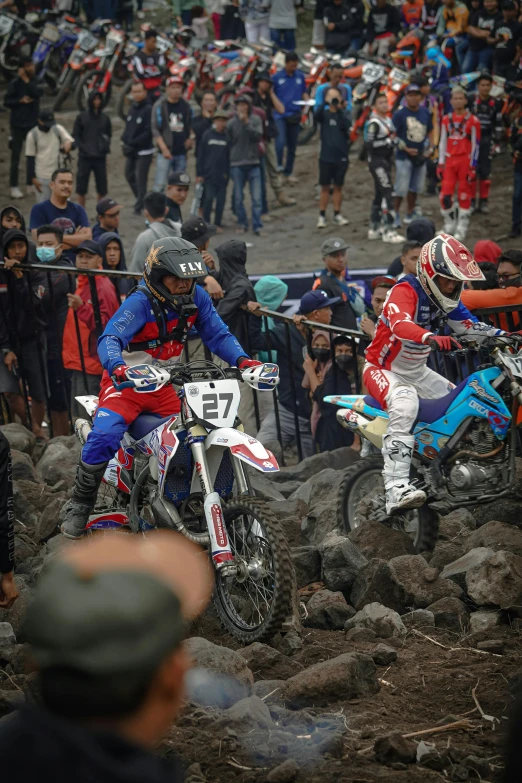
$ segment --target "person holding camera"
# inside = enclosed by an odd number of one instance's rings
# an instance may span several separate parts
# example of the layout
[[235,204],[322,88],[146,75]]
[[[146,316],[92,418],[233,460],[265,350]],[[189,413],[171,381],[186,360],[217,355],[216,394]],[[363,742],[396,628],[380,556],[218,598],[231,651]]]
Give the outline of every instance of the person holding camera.
[[342,191],[348,164],[350,122],[345,110],[345,103],[339,90],[331,87],[326,94],[325,103],[315,111],[315,117],[321,128],[321,144],[319,158],[319,182],[321,189],[319,204],[319,216],[317,228],[322,229],[327,226],[326,211],[330,197],[330,189],[333,184],[333,194],[332,199],[334,211],[334,223],[339,226],[347,225],[349,221],[341,215]]

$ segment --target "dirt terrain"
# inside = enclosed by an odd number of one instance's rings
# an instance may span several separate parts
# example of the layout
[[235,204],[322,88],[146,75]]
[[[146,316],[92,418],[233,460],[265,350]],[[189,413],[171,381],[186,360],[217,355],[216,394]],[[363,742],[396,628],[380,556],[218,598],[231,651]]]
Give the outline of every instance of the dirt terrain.
[[[287,190],[298,202],[295,207],[280,209],[273,203],[272,222],[265,224],[266,236],[260,238],[248,233],[244,239],[250,244],[247,269],[252,274],[275,274],[283,272],[312,271],[320,266],[319,247],[326,236],[339,235],[350,241],[349,264],[351,268],[370,268],[387,266],[397,253],[397,248],[380,242],[369,242],[366,238],[370,205],[373,195],[373,186],[365,163],[359,161],[356,149],[351,154],[350,166],[345,183],[343,212],[350,221],[348,226],[340,228],[330,223],[326,230],[317,230],[318,203],[315,199],[317,176],[318,134],[309,144],[298,148],[294,174],[299,177],[299,184]],[[509,154],[505,152],[493,162],[493,184],[490,202],[492,209],[489,216],[477,215],[472,219],[467,242],[471,248],[478,239],[500,240],[503,247],[518,247],[517,241],[505,239],[511,228],[512,166]],[[132,213],[133,198],[124,177],[124,162],[119,141],[123,125],[122,121],[110,111],[113,127],[112,151],[109,160],[109,194],[123,205],[120,228],[126,251],[130,253],[136,235],[145,228],[143,219],[137,218]],[[9,203],[8,179],[9,155],[7,145],[9,114],[5,112],[0,114],[0,180],[4,185],[0,193],[0,208]],[[437,227],[441,227],[438,198],[423,196],[420,200],[423,214],[433,219]],[[57,120],[72,132],[76,111],[71,98],[63,112],[57,113]],[[213,246],[235,235],[235,220],[228,206],[225,212],[226,231],[223,235],[214,239]],[[87,203],[88,218],[95,221],[95,204],[94,185],[92,181]],[[31,194],[17,203],[27,219],[34,199]],[[193,185],[183,210],[184,217],[188,217],[193,196]],[[193,152],[189,157],[188,171],[193,177],[195,168]],[[25,182],[25,161],[22,161],[20,183]],[[229,206],[233,187],[229,185],[227,202]],[[333,215],[330,205],[327,216],[331,222]],[[269,202],[273,202],[273,194],[269,189]],[[153,166],[148,182],[153,182]],[[48,96],[43,104],[51,104]]]

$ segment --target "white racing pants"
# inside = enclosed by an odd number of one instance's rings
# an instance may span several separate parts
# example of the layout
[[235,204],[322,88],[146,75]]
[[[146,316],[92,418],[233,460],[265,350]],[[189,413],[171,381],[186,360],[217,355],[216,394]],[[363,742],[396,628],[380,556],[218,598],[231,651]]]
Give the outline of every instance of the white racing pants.
[[364,383],[370,395],[375,398],[388,413],[389,419],[388,434],[400,437],[410,435],[417,417],[419,408],[419,397],[429,399],[438,399],[449,393],[455,387],[452,383],[426,366],[422,366],[417,374],[413,376],[405,376],[389,370],[385,370],[367,363],[363,370],[363,377]]

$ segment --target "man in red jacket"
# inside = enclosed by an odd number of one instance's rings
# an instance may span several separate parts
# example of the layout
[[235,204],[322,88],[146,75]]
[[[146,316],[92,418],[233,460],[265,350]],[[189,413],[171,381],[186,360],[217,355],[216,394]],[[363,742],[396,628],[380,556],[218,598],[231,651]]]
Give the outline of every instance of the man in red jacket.
[[[466,237],[471,213],[471,202],[472,186],[475,181],[481,128],[479,120],[466,108],[467,98],[464,88],[456,87],[452,90],[451,103],[453,110],[443,118],[441,125],[441,133],[439,145],[439,159],[437,172],[442,178],[440,194],[441,204],[441,213],[444,218],[444,232],[454,236],[462,242]],[[455,188],[458,188],[458,209],[453,200]]]
[[[67,293],[69,308],[63,336],[63,359],[64,367],[72,371],[72,414],[77,417],[80,413],[75,397],[87,394],[98,394],[103,370],[97,354],[97,342],[105,326],[119,306],[114,287],[109,277],[96,276],[93,281],[99,304],[99,322],[96,321],[93,303],[93,289],[88,275],[79,275],[75,294]],[[100,245],[92,240],[86,240],[78,246],[76,257],[76,267],[81,270],[102,269],[102,251]]]

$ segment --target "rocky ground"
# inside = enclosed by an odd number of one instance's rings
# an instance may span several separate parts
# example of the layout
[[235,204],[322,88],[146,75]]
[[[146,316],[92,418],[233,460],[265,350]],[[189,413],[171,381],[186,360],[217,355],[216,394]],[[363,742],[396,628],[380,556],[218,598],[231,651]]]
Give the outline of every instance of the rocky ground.
[[[303,627],[269,641],[242,648],[222,632],[211,608],[193,627],[188,645],[196,665],[189,682],[190,701],[160,751],[181,753],[187,765],[189,783],[220,781],[283,783],[290,781],[372,781],[499,780],[502,770],[502,750],[507,717],[518,687],[522,688],[522,529],[519,500],[454,512],[441,520],[440,537],[433,554],[414,555],[412,542],[405,533],[368,522],[346,537],[336,526],[336,492],[344,468],[359,457],[347,448],[285,468],[271,481],[256,477],[255,488],[281,520],[292,548]],[[39,454],[32,435],[16,424],[1,428],[12,443],[15,487],[16,548],[20,597],[11,611],[0,611],[0,720],[35,694],[35,674],[28,671],[22,620],[32,588],[42,568],[64,542],[52,535],[60,508],[71,488],[79,448],[73,437],[52,439]]]

